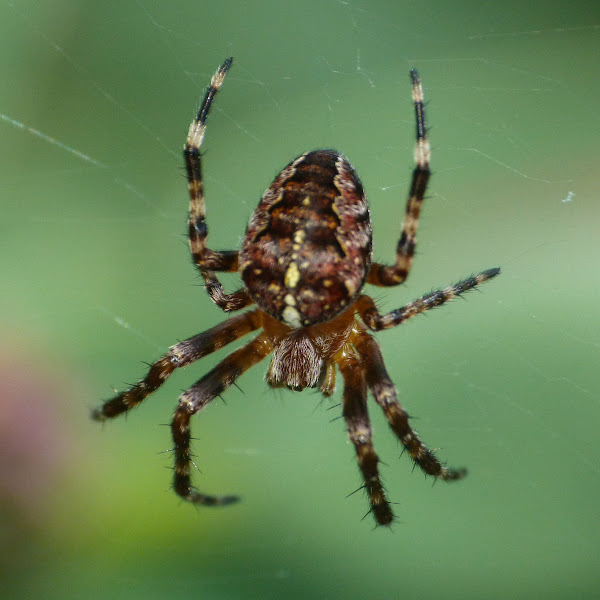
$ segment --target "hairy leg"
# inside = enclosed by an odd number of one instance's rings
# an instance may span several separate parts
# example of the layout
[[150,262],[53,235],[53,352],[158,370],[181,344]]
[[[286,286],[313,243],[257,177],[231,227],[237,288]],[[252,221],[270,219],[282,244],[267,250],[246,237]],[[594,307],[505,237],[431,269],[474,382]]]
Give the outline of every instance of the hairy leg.
[[378,286],[393,286],[402,283],[408,276],[413,260],[416,243],[416,235],[421,208],[430,174],[429,162],[430,158],[430,150],[426,130],[423,91],[417,71],[412,69],[410,73],[412,85],[412,95],[415,109],[416,123],[415,167],[413,171],[412,180],[400,237],[397,247],[395,264],[389,266],[378,263],[373,263],[370,268],[367,279],[368,283]]
[[465,469],[450,469],[443,466],[433,453],[423,443],[410,425],[408,415],[397,400],[397,392],[386,370],[380,350],[375,340],[366,331],[353,342],[364,363],[366,372],[366,382],[378,405],[382,408],[391,428],[413,460],[427,475],[446,480],[454,480],[462,478],[466,473]]
[[172,420],[172,432],[174,443],[174,475],[173,484],[175,492],[184,499],[195,504],[208,505],[223,505],[238,501],[236,496],[212,496],[201,493],[192,487],[190,477],[191,457],[190,444],[191,440],[190,425],[191,416],[203,408],[232,384],[246,371],[267,356],[273,350],[266,335],[262,334],[227,357],[189,389],[180,396],[179,403]]
[[117,416],[129,410],[137,405],[162,385],[175,369],[183,367],[209,354],[259,328],[261,323],[258,311],[250,311],[231,318],[220,324],[204,332],[176,344],[170,348],[168,353],[152,364],[145,378],[127,390],[107,401],[99,408],[92,411],[92,418],[98,421],[103,421]]
[[363,369],[358,359],[346,352],[344,357],[338,363],[344,382],[343,405],[343,414],[346,421],[349,438],[355,447],[358,462],[374,518],[379,525],[390,525],[394,517],[380,478],[378,467],[379,460],[372,443],[372,432],[367,410],[367,389]]
[[190,200],[188,225],[189,243],[193,261],[203,277],[210,297],[221,309],[227,312],[238,310],[251,304],[252,301],[244,289],[226,294],[214,271],[234,272],[238,270],[238,251],[214,251],[206,247],[206,239],[208,234],[202,172],[201,149],[206,129],[206,122],[213,100],[223,83],[228,70],[233,62],[229,57],[219,68],[212,78],[195,119],[191,124],[184,148],[184,155]]
[[376,331],[397,326],[408,319],[428,310],[435,308],[494,277],[500,273],[500,268],[492,268],[441,290],[434,291],[400,308],[383,315],[379,313],[371,297],[364,295],[360,296],[356,302],[356,309],[363,321],[369,329]]

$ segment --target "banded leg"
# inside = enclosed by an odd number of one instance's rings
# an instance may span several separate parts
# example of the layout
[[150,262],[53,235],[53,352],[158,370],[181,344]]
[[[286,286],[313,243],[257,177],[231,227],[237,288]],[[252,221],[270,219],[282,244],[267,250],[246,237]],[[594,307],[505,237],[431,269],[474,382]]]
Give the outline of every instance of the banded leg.
[[189,389],[180,396],[178,407],[174,414],[172,424],[172,433],[174,444],[174,477],[173,484],[175,492],[184,499],[193,503],[210,506],[231,504],[239,499],[234,496],[210,496],[201,493],[191,486],[190,475],[191,458],[190,445],[190,417],[203,408],[232,384],[247,370],[263,359],[271,352],[272,348],[267,336],[261,334],[249,343],[232,353]]
[[377,263],[372,264],[368,273],[367,282],[377,286],[393,286],[402,283],[408,276],[412,263],[415,250],[417,229],[421,208],[430,174],[429,162],[430,158],[430,149],[426,131],[423,90],[416,69],[411,69],[412,93],[416,117],[416,137],[415,158],[416,166],[413,171],[413,175],[399,242],[397,248],[395,265],[388,266]]
[[203,277],[210,297],[225,312],[235,311],[249,305],[252,301],[244,289],[228,294],[224,290],[214,271],[233,272],[238,270],[238,251],[214,251],[206,248],[207,228],[205,216],[205,206],[200,149],[204,139],[206,128],[206,121],[214,98],[224,81],[226,74],[232,63],[232,58],[228,58],[218,69],[206,91],[201,105],[196,117],[190,126],[184,149],[184,155],[190,200],[188,227],[190,249],[193,261]]
[[371,297],[364,295],[360,296],[356,302],[356,309],[363,321],[369,329],[376,331],[397,326],[408,319],[428,310],[435,308],[494,277],[500,273],[500,268],[492,268],[441,290],[434,291],[400,308],[383,315],[379,313]]
[[380,350],[376,342],[365,330],[357,339],[354,344],[363,361],[366,371],[366,382],[377,403],[383,410],[386,418],[391,428],[411,457],[424,473],[445,480],[455,480],[466,476],[466,469],[450,469],[443,466],[432,452],[423,443],[410,425],[408,415],[397,400],[397,392],[386,370]]
[[393,520],[394,516],[384,490],[378,470],[379,459],[372,443],[372,433],[367,410],[367,390],[364,373],[361,365],[355,357],[347,356],[338,363],[344,382],[343,405],[343,414],[346,421],[349,438],[355,447],[358,462],[374,518],[379,525],[389,525]]
[[176,344],[169,349],[168,353],[152,364],[145,378],[127,390],[107,401],[99,408],[92,411],[92,419],[99,421],[103,421],[117,416],[129,410],[137,405],[162,385],[175,369],[186,366],[259,328],[261,323],[258,311],[250,311],[234,317],[204,332]]

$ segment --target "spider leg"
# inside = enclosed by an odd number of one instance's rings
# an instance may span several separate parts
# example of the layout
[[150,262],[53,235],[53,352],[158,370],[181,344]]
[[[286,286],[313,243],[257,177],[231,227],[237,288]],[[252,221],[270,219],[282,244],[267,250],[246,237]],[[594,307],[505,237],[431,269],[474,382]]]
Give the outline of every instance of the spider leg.
[[227,357],[189,389],[180,396],[178,406],[174,414],[172,424],[172,432],[174,443],[174,454],[175,458],[173,487],[176,493],[182,498],[195,504],[208,505],[222,505],[229,504],[238,500],[236,496],[223,496],[219,497],[202,494],[192,487],[190,479],[191,454],[190,449],[190,420],[191,416],[206,406],[232,384],[248,369],[263,359],[272,351],[272,347],[265,334],[261,334],[253,340]]
[[92,418],[98,421],[103,421],[117,416],[136,406],[163,384],[175,369],[183,367],[209,354],[259,328],[261,323],[258,311],[250,311],[231,318],[220,324],[202,333],[198,334],[171,347],[165,355],[152,364],[145,378],[127,390],[107,401],[99,408],[92,411]]
[[356,309],[362,319],[369,329],[376,331],[397,326],[408,319],[433,308],[437,307],[496,276],[500,273],[500,268],[493,268],[482,272],[441,290],[434,291],[404,306],[383,315],[379,313],[372,298],[366,295],[361,295],[356,302]]
[[214,271],[233,272],[238,271],[238,251],[214,251],[206,247],[206,240],[208,231],[205,216],[205,204],[200,150],[205,136],[207,118],[214,98],[224,81],[226,74],[232,63],[232,58],[228,58],[219,68],[213,77],[205,93],[202,103],[195,119],[191,124],[183,151],[188,182],[190,201],[188,225],[189,243],[193,261],[203,277],[210,297],[225,312],[236,311],[253,303],[245,290],[241,289],[229,294],[225,292]]
[[366,371],[366,382],[377,403],[382,408],[391,428],[417,465],[427,474],[443,480],[455,480],[466,476],[466,469],[450,469],[443,466],[433,453],[422,442],[415,431],[411,428],[407,414],[397,399],[397,392],[386,370],[380,350],[373,337],[364,330],[355,340],[354,344],[363,361]]
[[411,69],[412,94],[416,117],[416,128],[415,167],[413,171],[412,180],[400,237],[397,247],[395,264],[390,266],[374,263],[370,267],[367,279],[368,283],[378,286],[393,286],[402,283],[408,276],[413,260],[415,250],[417,229],[421,208],[430,174],[429,162],[430,158],[430,149],[426,131],[423,90],[417,70]]
[[363,368],[356,356],[352,356],[353,352],[347,352],[338,363],[344,382],[343,405],[343,415],[346,421],[349,438],[355,447],[359,466],[374,518],[379,525],[389,525],[393,520],[394,516],[384,490],[378,470],[379,459],[372,443],[372,432],[367,410],[367,388]]

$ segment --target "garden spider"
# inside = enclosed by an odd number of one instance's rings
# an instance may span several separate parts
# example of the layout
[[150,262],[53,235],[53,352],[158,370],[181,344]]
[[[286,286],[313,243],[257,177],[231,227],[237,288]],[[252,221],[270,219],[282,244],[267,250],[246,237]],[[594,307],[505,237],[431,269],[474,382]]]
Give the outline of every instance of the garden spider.
[[[380,314],[372,298],[361,291],[365,283],[380,286],[395,286],[406,280],[413,260],[418,219],[428,180],[430,151],[426,133],[422,87],[417,72],[411,69],[412,93],[416,115],[416,162],[395,261],[390,267],[372,261],[372,233],[368,203],[358,176],[344,155],[328,148],[302,154],[283,169],[267,189],[248,224],[241,251],[214,251],[206,247],[207,231],[200,151],[210,108],[232,63],[231,57],[222,64],[210,82],[197,116],[191,124],[184,150],[190,200],[188,227],[192,259],[204,280],[211,299],[225,312],[234,312],[256,303],[256,307],[171,347],[165,355],[152,364],[144,379],[106,402],[92,413],[93,418],[103,422],[133,408],[163,384],[175,369],[186,366],[257,329],[263,329],[252,341],[233,352],[180,396],[171,425],[174,444],[174,491],[182,498],[198,505],[226,505],[238,500],[233,496],[210,496],[199,492],[191,485],[190,418],[235,382],[245,371],[273,353],[265,381],[272,387],[286,387],[293,390],[318,387],[325,397],[334,394],[337,366],[343,379],[343,414],[356,454],[373,515],[378,525],[389,525],[394,517],[380,478],[367,409],[367,391],[373,395],[398,439],[424,473],[446,481],[464,477],[466,470],[446,468],[419,439],[400,403],[375,339],[367,332],[395,327],[413,316],[438,306],[497,275],[499,268],[489,269],[442,290],[435,291],[387,314]],[[239,272],[245,287],[226,294],[215,272]]]

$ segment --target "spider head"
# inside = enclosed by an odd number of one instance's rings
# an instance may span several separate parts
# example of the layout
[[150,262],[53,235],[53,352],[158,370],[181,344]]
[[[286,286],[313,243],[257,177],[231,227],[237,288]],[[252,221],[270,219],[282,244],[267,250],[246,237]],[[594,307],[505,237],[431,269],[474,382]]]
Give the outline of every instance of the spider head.
[[319,387],[325,378],[327,365],[342,348],[351,334],[355,323],[355,308],[352,306],[330,321],[307,327],[295,328],[267,315],[263,315],[263,327],[273,347],[272,359],[266,378],[268,384],[273,387],[287,387],[292,390],[300,391],[306,387]]
[[301,330],[297,330],[282,339],[274,349],[270,366],[266,378],[268,384],[273,387],[280,387],[285,386],[294,391],[300,391],[308,387],[316,387],[320,379],[325,366],[324,360],[308,336]]

